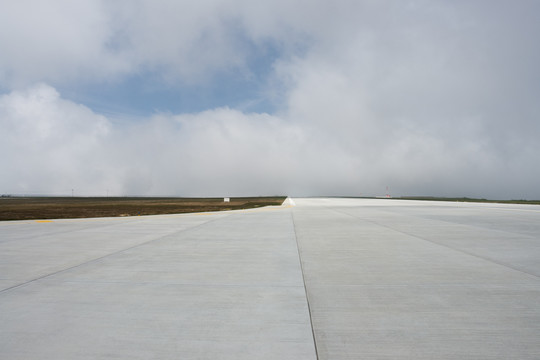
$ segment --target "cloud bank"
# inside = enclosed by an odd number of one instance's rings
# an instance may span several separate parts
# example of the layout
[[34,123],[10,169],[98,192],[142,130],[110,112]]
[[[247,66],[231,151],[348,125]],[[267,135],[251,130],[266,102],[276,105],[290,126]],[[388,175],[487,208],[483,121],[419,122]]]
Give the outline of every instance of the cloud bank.
[[[151,195],[222,196],[287,194],[294,195],[383,195],[389,185],[392,195],[427,195],[502,198],[540,198],[540,167],[535,166],[540,149],[540,101],[540,48],[533,35],[540,32],[537,3],[420,1],[414,2],[286,1],[254,3],[245,1],[209,1],[196,5],[173,1],[82,1],[76,5],[62,1],[43,3],[26,0],[14,3],[0,18],[0,47],[6,50],[0,58],[0,127],[2,131],[0,193],[75,194],[84,195]],[[57,89],[125,81],[132,76],[152,76],[165,88],[176,83],[206,85],[230,71],[249,78],[261,70],[269,73],[264,91],[278,103],[272,114],[249,112],[228,107],[216,107],[194,113],[157,112],[142,117],[102,114],[81,102],[70,100]],[[268,69],[262,69],[251,60],[272,48],[273,57]],[[31,6],[42,10],[26,11]]]

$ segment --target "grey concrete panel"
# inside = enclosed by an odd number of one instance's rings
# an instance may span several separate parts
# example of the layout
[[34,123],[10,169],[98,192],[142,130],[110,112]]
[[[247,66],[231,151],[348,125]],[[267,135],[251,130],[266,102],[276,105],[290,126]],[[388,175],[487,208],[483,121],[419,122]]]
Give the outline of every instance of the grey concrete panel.
[[293,359],[313,358],[313,344],[305,307],[305,295],[303,287],[240,286],[158,284],[150,283],[126,283],[59,281],[48,280],[5,294],[2,298],[2,310],[4,314],[2,321],[1,352],[9,359],[83,359],[116,358],[131,359],[226,358],[251,359],[255,358],[270,359],[278,358]]
[[539,359],[540,354],[540,281],[538,274],[540,235],[540,208],[536,206],[465,204],[384,200],[324,199],[295,199],[294,218],[310,306],[319,359]]
[[[199,225],[207,221],[207,217],[199,216],[193,216],[182,220],[179,225],[172,221],[164,223],[156,218],[146,217],[121,219],[115,218],[68,220],[56,220],[49,222],[10,222],[0,223],[0,279],[7,279],[21,283],[57,272],[106,255],[162,237],[168,234]],[[164,219],[174,219],[172,216]]]
[[[315,359],[315,348],[290,210],[255,211],[116,219],[56,220],[51,223],[0,223],[2,280],[5,291],[0,292],[0,358],[16,359],[258,359]],[[14,282],[21,282],[20,286],[12,288]]]
[[540,206],[535,206],[354,199],[296,199],[285,206],[238,212],[103,219],[57,220],[49,223],[25,222],[0,222],[0,304],[0,358],[19,359],[129,359],[167,358],[210,359],[345,359],[540,359]]

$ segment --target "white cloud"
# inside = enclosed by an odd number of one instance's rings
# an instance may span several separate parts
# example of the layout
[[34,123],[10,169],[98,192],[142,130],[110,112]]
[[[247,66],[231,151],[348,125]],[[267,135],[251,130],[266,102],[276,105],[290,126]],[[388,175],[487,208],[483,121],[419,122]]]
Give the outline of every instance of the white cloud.
[[[374,195],[384,193],[386,184],[401,194],[428,194],[519,197],[536,196],[536,185],[532,180],[539,174],[537,169],[526,165],[528,161],[534,162],[539,146],[529,142],[523,150],[504,159],[497,158],[491,145],[477,142],[477,133],[465,138],[448,139],[440,134],[429,134],[395,122],[395,129],[385,132],[378,126],[376,114],[362,113],[350,104],[354,98],[334,99],[337,110],[333,115],[341,119],[335,123],[323,121],[328,115],[325,102],[320,103],[320,113],[308,106],[309,113],[290,113],[305,118],[306,122],[264,114],[248,114],[226,108],[185,115],[161,114],[134,122],[120,122],[94,113],[84,106],[65,100],[51,87],[41,84],[20,92],[16,92],[0,97],[0,125],[5,135],[0,150],[4,155],[0,187],[4,192],[21,193],[68,194],[72,188],[80,195],[104,195],[108,190],[110,194],[209,196],[289,194],[300,195],[327,194]],[[328,87],[320,90],[323,94],[342,88],[344,79],[325,80]],[[515,189],[509,189],[509,184],[514,184]]]
[[41,84],[21,92],[17,91],[0,97],[0,125],[4,133],[0,151],[5,154],[0,185],[1,191],[17,193],[67,194],[74,188],[79,195],[104,195],[108,189],[110,194],[161,195],[204,195],[277,194],[286,192],[291,177],[300,159],[295,158],[293,150],[301,146],[302,135],[299,129],[275,117],[264,114],[244,114],[234,110],[223,108],[192,115],[158,115],[132,123],[115,121],[94,113],[84,106],[62,99],[53,87]]
[[107,157],[107,149],[100,148],[108,137],[111,130],[111,124],[105,117],[95,114],[87,108],[62,99],[56,91],[49,86],[40,84],[21,92],[16,92],[0,97],[0,123],[3,133],[0,151],[3,155],[1,187],[4,191],[43,193],[67,193],[75,186],[98,186],[115,174],[108,165],[101,161]]
[[0,46],[2,53],[0,60],[0,81],[9,88],[27,86],[36,82],[44,82],[61,85],[79,82],[87,83],[119,81],[128,76],[151,73],[166,83],[184,82],[192,84],[208,82],[217,72],[244,68],[254,46],[262,46],[269,41],[280,47],[294,49],[295,37],[294,14],[299,12],[298,6],[293,6],[295,11],[284,23],[278,19],[286,8],[266,4],[270,12],[260,13],[260,7],[244,1],[212,0],[200,2],[189,2],[170,0],[136,1],[126,0],[107,1],[85,0],[74,2],[66,0],[41,1],[37,0],[21,0],[4,5],[0,14]]
[[[91,194],[103,194],[108,189],[119,194],[223,195],[288,193],[295,195],[326,194],[383,194],[388,184],[395,194],[539,198],[540,169],[534,165],[540,149],[537,139],[540,129],[539,76],[540,48],[533,34],[540,32],[537,3],[414,1],[286,1],[260,2],[214,0],[194,3],[171,1],[81,1],[76,5],[62,1],[41,2],[26,0],[10,4],[0,15],[0,79],[8,93],[0,97],[0,121],[5,139],[0,146],[5,161],[0,187],[12,192],[37,191],[64,193],[74,187]],[[217,71],[246,68],[251,49],[270,43],[279,50],[267,91],[283,99],[275,115],[247,113],[227,108],[210,109],[196,114],[160,114],[132,121],[106,118],[81,105],[62,98],[56,91],[57,84],[118,81],[124,76],[150,72],[168,82],[211,82]]]
[[105,45],[109,40],[112,20],[99,1],[85,0],[74,2],[68,0],[42,1],[36,0],[4,1],[0,15],[0,46],[2,53],[0,60],[0,81],[4,84],[19,87],[42,81],[59,83],[84,80],[88,81],[97,77],[101,79],[131,70],[132,66],[127,59],[123,59],[107,49]]

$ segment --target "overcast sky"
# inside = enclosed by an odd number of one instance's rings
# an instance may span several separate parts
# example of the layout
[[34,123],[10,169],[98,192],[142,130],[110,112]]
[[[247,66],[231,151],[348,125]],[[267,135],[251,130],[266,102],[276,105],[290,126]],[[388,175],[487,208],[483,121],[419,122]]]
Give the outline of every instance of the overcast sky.
[[385,195],[387,185],[391,195],[461,196],[506,199],[540,199],[540,0],[437,1],[323,0],[215,0],[193,1],[165,0],[0,0],[0,193],[62,195],[121,195],[229,196],[248,195]]

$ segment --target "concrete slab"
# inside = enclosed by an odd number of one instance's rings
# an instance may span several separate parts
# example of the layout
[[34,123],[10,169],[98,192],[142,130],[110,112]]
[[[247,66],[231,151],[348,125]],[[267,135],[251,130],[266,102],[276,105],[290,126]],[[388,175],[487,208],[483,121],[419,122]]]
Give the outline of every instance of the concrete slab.
[[540,207],[531,207],[379,200],[327,199],[295,199],[297,206],[292,209],[304,272],[319,359],[349,359],[366,358],[389,359],[540,359],[540,273],[538,266],[540,262]]
[[0,222],[0,357],[12,359],[119,359],[177,358],[218,359],[350,359],[365,358],[388,359],[540,359],[540,206],[534,206],[353,199],[295,199],[284,206],[236,212],[101,219],[58,220],[49,223],[25,222]]
[[[217,359],[315,359],[315,350],[292,220],[289,211],[254,211],[184,216],[163,216],[117,219],[56,221],[49,223],[0,224],[1,243],[0,248],[4,291],[0,292],[0,352],[2,358],[17,359],[150,359]],[[14,281],[21,283],[19,287],[9,288]]]
[[[28,222],[8,222],[0,223],[0,277],[21,283],[45,276],[128,248],[142,244],[185,229],[205,223],[207,220],[199,216],[193,216],[180,222],[171,221],[165,222],[157,218],[116,218],[61,220],[56,220],[44,223],[34,221]],[[169,216],[163,219],[174,219]]]

